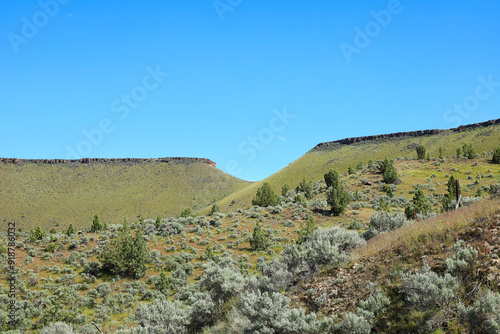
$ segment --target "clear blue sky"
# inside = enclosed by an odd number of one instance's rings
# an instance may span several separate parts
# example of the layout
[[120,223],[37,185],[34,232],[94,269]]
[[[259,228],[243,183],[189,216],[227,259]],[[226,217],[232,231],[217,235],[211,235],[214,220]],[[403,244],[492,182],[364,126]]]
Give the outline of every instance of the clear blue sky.
[[320,0],[316,1],[190,0],[111,1],[107,0],[24,0],[0,2],[1,61],[0,66],[0,157],[35,158],[118,157],[145,157],[186,156],[211,158],[221,169],[246,180],[260,180],[283,168],[320,142],[356,136],[435,128],[446,128],[500,117],[500,1],[435,1],[428,0],[374,1]]

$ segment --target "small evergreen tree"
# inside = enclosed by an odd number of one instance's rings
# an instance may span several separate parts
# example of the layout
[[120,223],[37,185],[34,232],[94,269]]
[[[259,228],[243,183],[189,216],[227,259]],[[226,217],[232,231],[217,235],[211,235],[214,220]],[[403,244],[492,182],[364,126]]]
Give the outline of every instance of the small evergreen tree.
[[185,218],[188,217],[192,215],[192,211],[191,208],[185,208],[182,212],[180,216],[181,217]]
[[170,296],[171,286],[169,281],[167,277],[164,272],[162,272],[159,277],[158,281],[155,284],[155,288],[166,296]]
[[311,237],[313,236],[314,231],[318,228],[315,224],[314,222],[314,218],[310,215],[309,215],[305,226],[304,227],[302,221],[301,224],[296,243],[300,245],[301,244],[306,241]]
[[444,153],[442,147],[439,147],[439,158],[442,159],[444,158]]
[[91,228],[91,232],[95,232],[103,230],[103,225],[101,223],[97,214],[94,215],[96,216],[94,216]]
[[423,189],[418,189],[412,199],[412,204],[415,209],[417,213],[426,214],[431,211],[431,205],[427,197],[422,190]]
[[404,213],[407,219],[407,220],[411,220],[415,219],[415,214],[414,207],[410,204],[405,207],[405,209]]
[[386,184],[383,187],[383,191],[386,192],[387,196],[391,198],[395,197],[394,196],[393,192],[390,186]]
[[500,163],[500,147],[498,147],[494,149],[493,153],[492,162],[495,163]]
[[380,164],[379,162],[378,168],[381,175],[382,173],[383,181],[388,184],[394,182],[398,179],[398,175],[393,165],[393,161],[386,158]]
[[324,175],[324,179],[327,187],[337,187],[337,186],[340,181],[340,175],[335,171],[331,169],[330,168],[329,172]]
[[350,175],[354,174],[355,171],[354,170],[352,167],[353,166],[348,166],[348,174]]
[[461,149],[459,148],[456,149],[456,154],[457,158],[460,158],[462,153]]
[[39,226],[35,229],[31,230],[30,239],[31,242],[34,242],[38,240],[41,240],[47,236],[45,232]]
[[475,149],[472,146],[472,144],[466,145],[468,144],[464,144],[462,148],[463,156],[469,159],[473,159],[475,157],[476,153]]
[[363,163],[360,161],[356,167],[357,170],[362,170],[363,168]]
[[253,231],[252,236],[250,240],[250,243],[252,250],[258,251],[267,249],[268,243],[268,241],[262,228],[260,221],[257,221],[256,225]]
[[70,224],[66,232],[67,235],[70,236],[73,234],[76,234],[76,231],[72,224]]
[[146,273],[147,268],[146,265],[149,259],[149,251],[141,231],[137,231],[135,238],[131,234],[130,227],[126,221],[116,239],[112,242],[107,244],[102,252],[98,257],[104,270],[108,270],[113,274],[138,278],[143,277]]
[[160,227],[162,218],[159,216],[156,218],[155,225],[156,229],[158,229]]
[[451,203],[451,200],[457,200],[456,191],[456,180],[452,174],[447,183],[448,197]]
[[282,187],[281,193],[283,197],[287,196],[288,193],[290,189],[290,186],[288,184],[284,184]]
[[305,176],[302,181],[299,185],[299,191],[303,192],[305,197],[308,199],[310,199],[314,197],[313,190],[313,186],[311,181],[307,182],[305,178]]
[[338,186],[330,189],[327,193],[327,202],[329,206],[330,204],[331,210],[333,215],[338,216],[343,215],[347,206],[350,202],[351,198],[349,194],[346,190],[342,182],[339,182]]
[[220,209],[216,203],[214,204],[212,205],[214,206],[212,206],[210,211],[209,214],[211,216],[215,213],[220,212]]
[[279,196],[275,194],[271,187],[269,183],[265,182],[262,187],[258,188],[256,195],[253,199],[252,201],[252,205],[257,205],[263,207],[274,206],[279,204]]
[[416,148],[417,156],[419,160],[425,159],[426,155],[426,150],[424,146],[422,145],[418,145]]

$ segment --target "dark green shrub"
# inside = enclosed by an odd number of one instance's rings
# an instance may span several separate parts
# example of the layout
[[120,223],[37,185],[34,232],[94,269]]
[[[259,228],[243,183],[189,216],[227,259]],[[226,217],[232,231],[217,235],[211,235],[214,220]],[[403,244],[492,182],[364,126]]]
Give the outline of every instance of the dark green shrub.
[[282,187],[281,193],[283,197],[287,196],[288,193],[290,189],[290,186],[288,184],[284,184]]
[[96,214],[93,219],[91,228],[91,232],[97,232],[103,230],[103,226],[99,219],[98,215]]
[[31,242],[34,242],[38,240],[41,240],[47,236],[45,232],[43,232],[39,225],[36,229],[31,230],[30,239]]
[[424,146],[422,145],[418,145],[416,148],[417,155],[418,159],[425,159],[426,155],[426,150]]
[[338,173],[336,171],[332,170],[331,170],[323,176],[327,187],[336,187],[340,181],[340,177]]
[[66,232],[67,235],[70,236],[73,234],[76,234],[76,231],[72,224],[70,224]]
[[268,241],[262,228],[260,221],[257,221],[256,225],[253,231],[252,236],[250,240],[250,243],[252,250],[266,250],[268,245]]
[[492,162],[495,163],[500,163],[500,147],[498,147],[494,149],[493,153]]
[[339,182],[338,187],[332,187],[327,193],[327,202],[329,206],[330,204],[331,210],[333,215],[338,216],[342,215],[344,213],[347,206],[351,202],[351,197],[345,188],[342,182]]
[[252,205],[257,205],[262,207],[275,206],[280,203],[279,202],[279,196],[275,194],[271,187],[269,183],[265,182],[262,186],[263,187],[258,188],[256,195],[253,199],[252,201]]
[[125,223],[116,239],[112,242],[107,244],[98,258],[102,264],[102,268],[116,275],[127,276],[138,278],[143,277],[146,273],[147,269],[146,264],[150,258],[149,253],[149,249],[141,231],[137,231],[134,238],[131,234],[129,225]]

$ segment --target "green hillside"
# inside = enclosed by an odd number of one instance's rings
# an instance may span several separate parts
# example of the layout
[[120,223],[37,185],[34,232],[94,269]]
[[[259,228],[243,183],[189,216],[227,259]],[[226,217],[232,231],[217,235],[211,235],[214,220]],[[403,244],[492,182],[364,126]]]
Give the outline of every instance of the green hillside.
[[195,210],[206,206],[246,186],[248,182],[235,178],[208,164],[202,162],[182,163],[171,162],[167,163],[154,160],[141,161],[143,162],[85,163],[57,164],[37,163],[0,163],[0,220],[5,221],[17,222],[19,226],[27,228],[34,225],[40,225],[45,228],[58,227],[67,227],[71,223],[78,227],[87,226],[96,213],[104,221],[111,223],[122,222],[124,218],[135,220],[140,214],[146,217],[167,216],[177,216],[187,206]]
[[[424,145],[431,158],[438,158],[440,146],[443,150],[444,156],[452,157],[456,155],[456,149],[461,147],[465,144],[471,144],[475,149],[478,155],[483,156],[492,152],[494,148],[500,146],[500,124],[497,120],[489,123],[496,123],[489,126],[486,122],[462,127],[460,132],[455,129],[445,130],[435,134],[426,134],[439,132],[434,130],[426,131],[419,131],[412,133],[398,133],[394,138],[390,135],[372,136],[377,138],[363,137],[355,139],[366,139],[366,140],[349,144],[345,144],[333,142],[317,146],[283,169],[263,180],[252,184],[220,201],[220,206],[223,211],[235,210],[235,206],[242,207],[251,206],[251,200],[262,183],[269,182],[276,192],[280,193],[283,184],[288,184],[293,190],[303,178],[314,181],[322,179],[325,173],[332,169],[345,173],[350,165],[355,169],[359,162],[365,165],[370,161],[382,160],[386,157],[393,159],[408,157],[413,158],[417,157],[415,146]],[[229,205],[234,201],[236,206]]]

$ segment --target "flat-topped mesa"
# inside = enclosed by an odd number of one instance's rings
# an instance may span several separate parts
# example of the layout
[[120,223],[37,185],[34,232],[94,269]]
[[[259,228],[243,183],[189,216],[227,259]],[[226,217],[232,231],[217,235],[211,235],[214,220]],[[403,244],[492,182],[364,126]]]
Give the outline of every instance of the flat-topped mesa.
[[443,132],[448,131],[458,132],[466,130],[484,127],[500,124],[500,118],[495,120],[491,120],[484,122],[460,126],[456,128],[452,128],[447,130],[436,129],[428,130],[424,130],[386,134],[357,137],[347,138],[335,141],[325,142],[319,144],[314,147],[311,151],[325,150],[338,145],[350,145],[356,143],[376,140],[380,140],[396,138],[411,137],[419,137],[424,136],[435,135]]
[[78,164],[101,163],[105,164],[114,163],[141,163],[148,162],[181,163],[186,164],[198,162],[205,163],[212,166],[216,166],[216,163],[209,159],[203,158],[179,157],[166,157],[155,159],[135,158],[95,158],[69,159],[28,159],[6,158],[0,158],[0,163],[15,164],[33,163],[36,164]]

